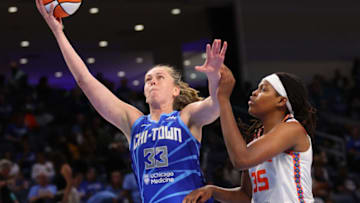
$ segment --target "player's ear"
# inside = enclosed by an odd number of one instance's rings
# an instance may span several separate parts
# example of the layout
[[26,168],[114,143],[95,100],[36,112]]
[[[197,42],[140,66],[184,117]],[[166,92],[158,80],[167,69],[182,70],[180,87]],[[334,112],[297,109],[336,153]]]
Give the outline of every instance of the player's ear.
[[176,97],[180,95],[180,87],[179,86],[175,86],[173,90],[173,96]]
[[288,100],[286,97],[280,96],[278,100],[277,106],[280,107],[285,107],[286,109],[286,103]]

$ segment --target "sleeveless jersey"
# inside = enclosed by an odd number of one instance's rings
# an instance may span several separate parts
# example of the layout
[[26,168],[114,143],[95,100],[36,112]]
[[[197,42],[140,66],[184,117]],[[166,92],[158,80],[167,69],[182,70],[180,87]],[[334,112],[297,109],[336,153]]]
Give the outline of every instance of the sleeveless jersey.
[[143,203],[181,203],[185,196],[195,189],[204,186],[205,181],[202,173],[200,167],[199,159],[200,155],[200,143],[193,137],[188,128],[181,119],[178,110],[168,114],[162,114],[158,122],[151,120],[150,115],[143,116],[136,120],[132,127],[130,148],[133,170],[136,176]]
[[[277,155],[271,159],[254,167],[249,169],[249,174],[252,184],[252,203],[276,203],[280,202],[285,203],[313,203],[314,201],[312,193],[312,179],[311,175],[312,153],[313,155],[310,136],[306,135],[310,141],[310,146],[307,151],[303,152],[286,151]],[[293,118],[289,118],[284,122],[299,122]],[[261,137],[259,136],[247,145],[250,145]]]

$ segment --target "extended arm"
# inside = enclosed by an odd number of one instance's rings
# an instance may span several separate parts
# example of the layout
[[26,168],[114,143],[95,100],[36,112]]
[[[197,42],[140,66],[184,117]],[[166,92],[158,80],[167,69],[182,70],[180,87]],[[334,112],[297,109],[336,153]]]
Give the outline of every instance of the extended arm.
[[283,123],[278,125],[259,139],[247,146],[240,132],[234,117],[230,101],[229,100],[235,81],[230,70],[226,68],[224,68],[221,73],[221,77],[219,85],[218,97],[220,106],[220,117],[221,127],[228,153],[235,168],[240,169],[247,169],[263,162],[286,150],[294,147],[302,139],[304,139],[304,131],[301,125],[295,122]]
[[214,40],[212,47],[208,44],[206,48],[206,52],[207,56],[205,63],[201,66],[197,66],[195,69],[206,74],[208,79],[209,85],[209,92],[210,96],[203,100],[198,102],[192,103],[187,106],[183,109],[182,114],[186,116],[183,117],[188,117],[188,122],[190,127],[193,126],[200,128],[204,125],[208,124],[212,122],[219,117],[219,106],[216,92],[218,87],[218,83],[220,78],[220,74],[219,70],[223,64],[227,47],[227,42],[224,42],[222,49],[221,46],[221,40]]
[[134,107],[120,100],[114,95],[90,73],[85,64],[73,48],[63,32],[63,27],[61,19],[56,19],[53,15],[53,6],[50,13],[46,11],[42,0],[36,0],[36,4],[39,11],[49,26],[57,41],[66,63],[77,83],[95,108],[101,116],[124,132],[129,141],[130,135],[131,127],[135,120],[143,114]]

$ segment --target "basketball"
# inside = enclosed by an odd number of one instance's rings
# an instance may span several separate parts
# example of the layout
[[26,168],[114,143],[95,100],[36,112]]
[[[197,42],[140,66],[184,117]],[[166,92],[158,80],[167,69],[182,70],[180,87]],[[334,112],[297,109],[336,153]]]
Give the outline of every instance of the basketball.
[[55,6],[54,7],[54,16],[60,18],[68,17],[69,16],[75,13],[79,8],[81,4],[81,0],[43,0],[43,4],[44,4],[47,11],[48,12],[50,12],[51,5]]

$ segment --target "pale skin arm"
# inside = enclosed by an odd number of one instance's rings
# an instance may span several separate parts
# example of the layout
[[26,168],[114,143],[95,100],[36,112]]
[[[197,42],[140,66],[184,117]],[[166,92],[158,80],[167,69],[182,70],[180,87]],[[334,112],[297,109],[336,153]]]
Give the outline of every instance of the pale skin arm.
[[206,55],[207,55],[205,63],[201,66],[195,67],[197,71],[202,72],[206,74],[209,82],[209,92],[210,96],[205,99],[201,101],[192,103],[186,106],[181,112],[181,116],[184,122],[188,124],[188,126],[192,132],[196,139],[201,140],[201,130],[202,126],[206,125],[211,123],[217,119],[219,115],[219,106],[217,97],[216,92],[218,87],[218,83],[220,78],[220,74],[219,70],[223,64],[227,47],[227,42],[224,42],[221,48],[221,40],[215,39],[211,47],[209,43],[206,48]]
[[61,19],[56,19],[53,15],[53,7],[51,8],[51,12],[48,14],[41,0],[35,0],[37,8],[40,13],[43,17],[53,33],[57,41],[66,63],[77,83],[87,97],[100,115],[105,119],[120,129],[125,135],[128,141],[130,141],[131,126],[139,117],[143,115],[138,109],[120,100],[91,74],[85,64],[76,52],[66,37],[63,31],[63,27]]
[[251,181],[247,170],[242,173],[241,183],[241,187],[233,188],[223,188],[216,186],[212,185],[208,185],[203,187],[196,190],[195,190],[185,197],[182,203],[204,203],[212,197],[218,201],[219,201],[223,203],[250,203],[251,201],[252,196],[252,192]]
[[295,122],[281,123],[279,124],[273,129],[254,142],[249,146],[247,146],[245,141],[238,128],[232,110],[231,104],[229,99],[235,83],[235,80],[230,70],[226,68],[221,70],[221,78],[219,84],[218,96],[220,107],[220,115],[221,127],[228,153],[234,167],[238,169],[247,169],[257,165],[289,149],[293,149],[296,151],[298,146],[307,139],[305,135],[304,130],[301,125]]

